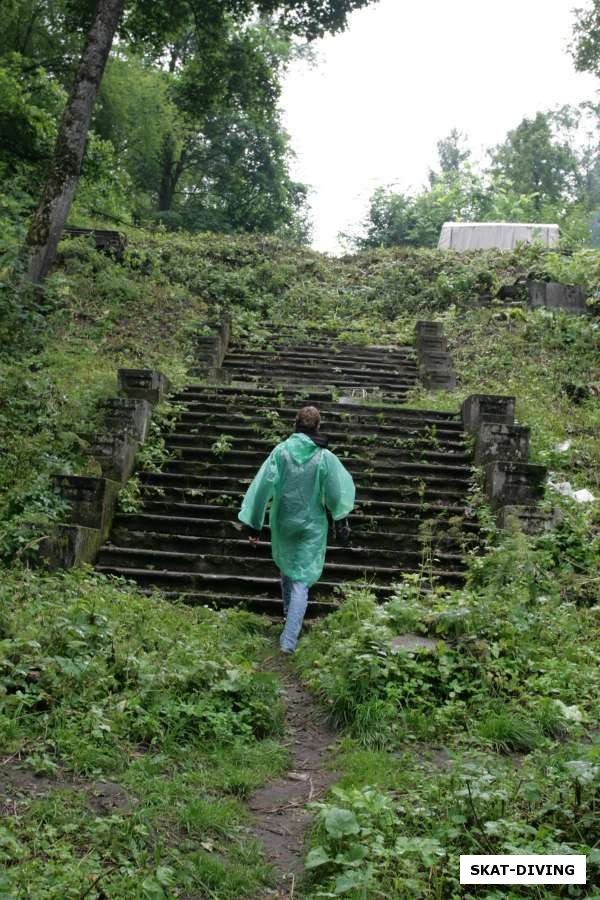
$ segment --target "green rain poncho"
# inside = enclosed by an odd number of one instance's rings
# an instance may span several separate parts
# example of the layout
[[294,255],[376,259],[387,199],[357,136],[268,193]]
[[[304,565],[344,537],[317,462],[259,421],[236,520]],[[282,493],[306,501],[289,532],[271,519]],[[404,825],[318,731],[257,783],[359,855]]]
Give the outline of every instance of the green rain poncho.
[[245,524],[258,531],[262,528],[268,503],[272,499],[270,515],[271,542],[273,559],[282,573],[291,579],[312,586],[320,577],[324,566],[328,529],[326,506],[335,521],[347,516],[354,506],[355,487],[351,476],[334,454],[314,443],[307,434],[295,433],[277,446],[263,464],[246,492],[238,518]]

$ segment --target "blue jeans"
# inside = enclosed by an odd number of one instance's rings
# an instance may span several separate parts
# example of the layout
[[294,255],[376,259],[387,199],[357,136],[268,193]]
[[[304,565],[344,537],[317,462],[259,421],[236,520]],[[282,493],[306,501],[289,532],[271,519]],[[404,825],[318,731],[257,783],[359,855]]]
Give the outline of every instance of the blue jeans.
[[295,650],[302,626],[308,600],[308,586],[300,582],[296,582],[282,574],[281,580],[282,586],[283,607],[285,622],[284,628],[280,638],[280,646],[282,650],[291,651]]

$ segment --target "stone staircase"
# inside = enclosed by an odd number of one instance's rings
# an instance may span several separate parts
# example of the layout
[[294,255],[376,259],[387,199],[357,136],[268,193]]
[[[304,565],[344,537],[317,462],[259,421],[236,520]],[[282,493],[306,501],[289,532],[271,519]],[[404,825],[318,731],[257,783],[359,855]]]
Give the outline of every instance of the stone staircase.
[[109,541],[102,548],[95,567],[100,571],[133,579],[144,589],[160,588],[171,599],[184,595],[187,602],[221,607],[238,605],[268,613],[281,613],[278,573],[271,559],[268,526],[256,549],[245,539],[236,516],[246,487],[274,445],[291,433],[297,408],[309,402],[318,406],[329,445],[352,473],[357,487],[357,506],[350,518],[352,536],[349,546],[331,544],[321,581],[311,591],[309,614],[323,613],[335,607],[335,590],[341,583],[365,579],[379,598],[388,595],[390,585],[405,572],[422,572],[425,579],[460,585],[465,573],[464,551],[476,538],[476,525],[470,516],[468,501],[473,459],[459,415],[399,407],[419,376],[413,347],[379,347],[340,342],[332,332],[304,329],[301,338],[293,328],[271,328],[266,324],[261,347],[231,346],[225,356],[218,383],[191,383],[173,398],[183,406],[174,431],[164,435],[170,456],[159,473],[141,472],[142,506],[137,513],[116,515]]

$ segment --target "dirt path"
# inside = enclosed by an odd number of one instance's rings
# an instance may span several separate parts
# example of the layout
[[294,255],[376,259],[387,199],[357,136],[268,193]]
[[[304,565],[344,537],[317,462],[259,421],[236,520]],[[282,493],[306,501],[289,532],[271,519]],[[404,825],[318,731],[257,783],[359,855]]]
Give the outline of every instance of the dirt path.
[[304,843],[305,831],[312,818],[312,813],[306,809],[306,804],[321,797],[340,775],[326,768],[337,735],[328,723],[325,715],[318,707],[308,691],[301,684],[283,657],[268,659],[264,667],[281,679],[286,710],[286,731],[284,741],[290,752],[290,769],[285,775],[270,782],[254,792],[248,803],[255,820],[254,834],[263,844],[268,858],[273,865],[278,876],[277,892],[263,895],[273,897],[285,898],[294,896],[295,884],[302,871],[305,852]]

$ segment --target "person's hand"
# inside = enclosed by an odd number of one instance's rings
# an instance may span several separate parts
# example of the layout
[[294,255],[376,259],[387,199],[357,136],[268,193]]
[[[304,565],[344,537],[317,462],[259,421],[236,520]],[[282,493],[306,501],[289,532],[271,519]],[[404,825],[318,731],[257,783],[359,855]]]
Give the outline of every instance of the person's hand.
[[347,519],[345,519],[338,523],[337,524],[337,536],[340,543],[345,544],[349,542],[351,531]]

